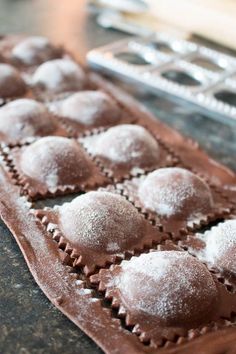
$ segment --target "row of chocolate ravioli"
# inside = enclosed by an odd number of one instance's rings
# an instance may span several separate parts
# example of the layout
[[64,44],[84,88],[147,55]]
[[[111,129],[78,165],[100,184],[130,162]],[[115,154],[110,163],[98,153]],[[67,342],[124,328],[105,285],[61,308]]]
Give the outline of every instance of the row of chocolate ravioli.
[[[191,216],[196,209],[200,219],[202,205],[209,207],[207,203],[212,202],[211,193],[206,184],[195,175],[184,169],[177,167],[170,167],[156,170],[145,176],[145,184],[141,184],[138,195],[142,198],[142,188],[146,189],[147,202],[150,196],[154,202],[159,198],[158,208],[150,212],[158,218],[158,224],[148,217],[150,209],[138,209],[122,195],[116,193],[118,190],[112,186],[85,193],[62,205],[35,211],[36,216],[40,219],[59,247],[69,256],[66,263],[85,276],[87,286],[95,290],[95,297],[102,297],[110,303],[111,308],[117,311],[116,317],[124,320],[123,325],[140,338],[141,342],[155,348],[171,343],[181,344],[185,338],[192,339],[201,334],[234,324],[236,307],[235,280],[235,266],[236,222],[231,214],[232,220],[219,221],[215,219],[217,225],[204,232],[195,232],[200,223],[191,227],[182,228],[182,233],[177,229],[167,233],[160,217],[165,217],[167,226]],[[173,190],[171,181],[172,176],[179,181]],[[149,184],[151,178],[156,180],[155,187]],[[201,186],[204,190],[204,203],[202,203]],[[181,186],[182,199],[176,190]],[[190,185],[196,192],[187,193]],[[165,197],[160,196],[164,188]],[[195,208],[191,209],[193,200]]]
[[[125,122],[122,110],[116,102],[104,92],[100,90],[91,90],[92,85],[83,68],[66,52],[61,48],[53,46],[46,38],[36,37],[25,38],[11,37],[3,37],[0,41],[0,99],[2,103],[0,126],[0,135],[1,141],[12,143],[31,136],[59,135],[64,136],[68,134],[59,123],[60,119],[73,125],[81,132],[91,128]],[[69,98],[65,97],[73,93]],[[53,102],[49,103],[50,97]]]
[[[141,341],[155,347],[163,345],[163,340],[176,341],[176,337],[186,337],[193,329],[202,327],[210,329],[210,324],[228,325],[236,308],[236,300],[234,292],[235,268],[236,222],[233,218],[233,207],[222,191],[185,168],[181,161],[163,142],[160,137],[153,133],[136,118],[129,114],[112,98],[102,91],[87,91],[85,74],[77,75],[71,66],[78,67],[61,48],[55,48],[46,40],[41,38],[17,39],[8,40],[3,39],[1,44],[4,49],[3,61],[14,64],[28,84],[27,95],[19,93],[25,99],[13,100],[17,95],[1,96],[9,100],[0,109],[0,119],[2,139],[6,143],[2,148],[5,161],[13,182],[22,186],[22,190],[31,200],[64,194],[79,192],[79,196],[68,203],[52,208],[34,211],[50,232],[57,243],[70,256],[70,265],[83,271],[88,284],[110,301],[113,308],[118,309],[118,317],[125,318],[125,326],[138,335]],[[10,78],[16,77],[6,70],[7,75],[0,75],[0,80],[6,88],[18,87]],[[203,227],[209,228],[206,232],[195,233]],[[222,222],[211,228],[212,223],[218,223],[220,218]],[[49,101],[45,102],[45,97],[50,97]],[[32,100],[33,97],[44,102]],[[40,67],[35,67],[45,61]]]
[[[236,299],[233,285],[235,273],[235,237],[236,223],[234,219],[223,222],[203,233],[191,232],[187,239],[183,234],[174,240],[170,236],[175,234],[165,233],[149,223],[144,214],[140,213],[134,206],[121,195],[113,193],[109,187],[105,189],[88,192],[77,197],[72,202],[35,212],[59,246],[69,257],[65,263],[84,274],[87,286],[95,289],[95,298],[100,296],[105,298],[117,312],[117,318],[124,319],[124,327],[140,337],[141,341],[153,348],[160,347],[167,343],[174,342],[183,343],[185,338],[192,339],[199,335],[234,323],[235,304]],[[167,173],[190,173],[183,169],[176,168],[156,170]],[[165,208],[173,208],[173,198],[170,203],[165,199]],[[181,203],[176,203],[176,218],[181,208]],[[222,280],[226,280],[225,284],[221,284]],[[156,175],[156,171],[149,175]],[[188,252],[185,251],[187,244]]]

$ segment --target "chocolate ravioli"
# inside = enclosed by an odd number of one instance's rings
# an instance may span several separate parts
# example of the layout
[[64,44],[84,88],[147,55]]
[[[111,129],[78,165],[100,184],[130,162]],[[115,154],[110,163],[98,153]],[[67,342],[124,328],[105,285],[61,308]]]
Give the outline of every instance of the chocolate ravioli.
[[64,194],[77,190],[82,190],[89,187],[102,185],[107,182],[106,178],[102,176],[99,170],[85,152],[80,144],[75,140],[62,137],[51,136],[41,138],[29,145],[16,148],[11,151],[11,156],[19,177],[19,181],[27,193],[32,197],[38,198],[51,193],[54,195],[55,193]]
[[203,264],[195,258],[182,251],[165,251],[163,250],[140,255],[139,257],[134,257],[129,261],[124,261],[119,265],[112,265],[108,270],[102,269],[98,275],[91,276],[91,281],[96,284],[98,281],[100,291],[105,292],[105,296],[122,315],[125,319],[126,326],[133,327],[133,332],[138,334],[141,341],[145,342],[150,341],[154,346],[159,344],[162,339],[170,339],[174,336],[186,336],[189,329],[193,329],[205,325],[205,326],[213,320],[219,320],[221,316],[228,316],[235,306],[232,294],[229,294],[223,285],[219,283]]
[[178,167],[172,168],[163,168],[150,173],[140,186],[138,193],[139,197],[145,208],[162,216],[171,217],[171,216],[185,218],[191,218],[200,214],[207,214],[213,207],[213,200],[209,186],[200,178],[189,171]]
[[[142,129],[129,130],[128,139],[117,139],[120,129],[111,137],[104,131],[109,127],[93,129],[83,135],[90,139],[93,150],[101,137],[98,147],[102,155],[109,156],[90,159],[77,140],[57,137],[33,138],[14,147],[3,145],[0,173],[0,215],[15,237],[37,282],[51,301],[102,348],[107,353],[120,353],[193,352],[197,346],[199,352],[216,353],[234,352],[236,334],[232,330],[235,323],[236,304],[235,289],[225,275],[226,271],[234,272],[231,255],[234,251],[234,238],[229,230],[229,225],[215,229],[211,228],[212,235],[195,235],[199,226],[211,227],[210,221],[216,222],[217,213],[223,220],[234,217],[224,211],[234,203],[236,177],[234,173],[210,158],[198,148],[197,144],[183,137],[155,119],[125,93],[108,83],[95,73],[88,73],[90,87],[107,92],[129,116]],[[67,97],[68,91],[58,95],[57,90],[75,88],[75,92],[88,86],[79,73],[75,75],[76,85],[68,72],[76,72],[56,64],[54,73],[53,64],[47,64],[38,76],[45,88],[40,89],[40,85],[32,92],[41,99],[52,102]],[[210,184],[191,177],[185,190],[180,173],[176,175],[174,188],[168,188],[169,174],[165,186],[164,179],[151,183],[148,172],[172,165],[174,155],[180,155],[177,163],[206,176]],[[33,211],[39,204],[31,204],[23,194],[45,200],[39,203],[45,205],[49,202],[45,197],[63,194],[79,191],[81,195],[70,203],[52,209]],[[192,238],[200,243],[201,249],[194,259],[186,250],[180,253],[179,243],[170,250],[170,238],[176,241],[175,236],[186,240],[186,225],[191,227]],[[106,168],[112,172],[113,180],[104,177],[95,164],[102,158]],[[9,53],[22,39],[12,39],[6,38]],[[25,73],[30,76],[35,68],[22,63]],[[130,180],[133,172],[139,170],[144,174]],[[122,163],[118,156],[124,156],[128,143],[128,155]],[[114,142],[116,149],[111,161],[109,155]],[[126,181],[117,185],[114,180],[122,176]],[[112,181],[113,195],[105,192]],[[212,269],[209,256],[217,266],[217,273]],[[158,231],[158,226],[171,231],[167,235],[162,231]],[[207,256],[207,260],[200,258],[200,251]],[[215,243],[216,237],[222,233],[223,237]],[[101,184],[107,188],[96,191]],[[199,189],[200,201],[194,188]],[[78,137],[81,128],[75,128]],[[9,57],[4,50],[4,60]],[[212,184],[218,184],[220,192]],[[123,118],[116,122],[124,124]],[[118,193],[123,193],[122,202]],[[163,150],[168,153],[163,157]],[[228,197],[223,196],[222,189]],[[157,196],[152,200],[151,195]]]
[[61,101],[58,105],[54,105],[55,112],[60,116],[65,118],[66,124],[75,124],[75,127],[81,127],[89,129],[93,128],[106,126],[113,125],[117,124],[120,120],[122,115],[121,109],[115,101],[109,95],[104,92],[100,91],[81,91],[73,94],[67,98]]
[[202,261],[207,263],[211,267],[218,270],[221,275],[228,276],[235,285],[236,283],[236,260],[235,256],[236,252],[236,219],[226,220],[211,228],[203,233],[198,233],[195,235],[189,236],[187,240],[182,243],[183,246],[187,246],[189,251],[199,258]]
[[46,62],[40,65],[34,73],[32,77],[32,83],[37,89],[48,92],[50,94],[56,94],[76,91],[84,88],[85,82],[85,75],[83,70],[77,63],[70,59],[54,59]]
[[124,258],[126,254],[134,254],[134,250],[141,250],[146,245],[151,245],[153,241],[158,243],[168,236],[155,231],[151,226],[137,210],[133,205],[120,195],[111,193],[104,191],[91,191],[76,198],[71,202],[55,208],[50,211],[48,210],[37,213],[44,221],[49,230],[53,231],[54,238],[61,244],[65,244],[65,248],[71,252],[69,252],[74,261],[74,266],[84,266],[86,274],[93,272],[98,267],[103,266],[109,262],[111,263]]
[[151,170],[156,168],[162,164],[167,164],[171,163],[171,157],[160,147],[158,142],[144,127],[133,124],[123,124],[112,127],[96,136],[87,137],[81,140],[84,145],[91,155],[97,158],[100,163],[106,172],[114,178],[114,180],[119,180],[133,174],[142,173],[146,170]]
[[118,186],[130,200],[132,200],[138,208],[141,208],[144,213],[148,213],[149,217],[155,224],[164,226],[164,229],[169,232],[179,230],[179,233],[186,233],[186,230],[195,227],[199,227],[209,219],[216,219],[229,213],[229,209],[224,208],[225,201],[224,197],[219,194],[213,189],[211,189],[205,181],[190,171],[179,167],[168,167],[166,168],[161,168],[152,172],[145,176],[128,181],[123,184]]
[[60,57],[62,54],[62,49],[54,45],[50,42],[48,38],[43,37],[39,36],[34,36],[23,39],[13,47],[11,53],[11,57],[14,62],[22,64],[27,66],[40,64],[46,61],[54,59]]
[[47,108],[41,103],[31,99],[17,99],[19,100],[12,101],[0,108],[0,139],[2,142],[11,143],[17,142],[24,138],[42,136],[47,135],[51,135],[57,132],[59,132],[59,128],[52,114],[48,112]]
[[12,66],[8,64],[4,63],[0,63],[0,97],[5,99],[6,98],[10,98],[23,96],[26,94],[27,88],[25,83],[19,71]]

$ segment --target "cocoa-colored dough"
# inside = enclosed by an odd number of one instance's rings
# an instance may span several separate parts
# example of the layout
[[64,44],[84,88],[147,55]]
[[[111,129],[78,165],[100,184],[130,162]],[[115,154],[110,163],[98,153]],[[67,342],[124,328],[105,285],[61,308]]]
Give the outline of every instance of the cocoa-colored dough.
[[17,97],[22,96],[26,93],[27,88],[25,83],[19,71],[12,66],[8,64],[4,63],[0,63],[0,97],[5,98]]
[[210,189],[206,183],[199,177],[186,169],[174,167],[169,167],[156,170],[148,175],[140,186],[139,189],[139,197],[145,208],[160,215],[168,217],[172,216],[183,219],[184,218],[193,218],[208,214],[213,209],[213,201]]
[[35,180],[47,184],[49,188],[56,187],[59,185],[71,185],[76,183],[79,181],[84,181],[90,174],[86,155],[80,145],[76,142],[70,139],[61,137],[44,137],[29,145],[24,151],[20,159],[21,169],[25,175]]
[[11,54],[13,60],[21,64],[28,65],[37,65],[49,60],[56,58],[61,55],[61,49],[53,45],[47,38],[43,37],[36,36],[32,36],[22,40],[13,47]]
[[48,135],[52,134],[55,130],[57,126],[52,116],[48,111],[45,106],[41,103],[31,99],[19,99],[8,103],[0,108],[0,137],[2,141],[7,142],[11,142],[18,141],[24,138]]
[[79,92],[72,95],[63,101],[57,111],[58,115],[62,116],[87,127],[95,127],[111,125],[117,123],[121,117],[121,110],[114,100],[105,93],[101,91],[82,91],[84,92]]

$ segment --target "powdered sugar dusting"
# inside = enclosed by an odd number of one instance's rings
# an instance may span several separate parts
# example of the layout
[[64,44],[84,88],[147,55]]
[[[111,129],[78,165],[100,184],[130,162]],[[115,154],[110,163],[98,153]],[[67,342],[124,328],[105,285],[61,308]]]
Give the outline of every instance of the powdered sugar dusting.
[[31,65],[32,64],[36,64],[41,61],[44,60],[52,58],[55,52],[55,48],[46,37],[34,36],[33,37],[25,38],[27,39],[23,40],[15,46],[12,50],[12,56],[19,60],[25,64]]
[[16,114],[16,113],[24,115],[39,114],[47,113],[47,109],[46,108],[43,104],[32,99],[28,99],[24,98],[25,99],[19,99],[10,102],[1,108],[1,111],[7,110],[9,113]]
[[[55,276],[51,276],[51,272],[55,269],[62,274],[65,274],[65,267],[57,257],[57,259],[53,258],[54,252],[50,257],[49,255],[51,247],[48,242],[47,238],[43,232],[43,227],[36,222],[35,216],[29,212],[29,205],[26,198],[24,196],[15,198],[15,195],[18,195],[18,189],[15,185],[11,185],[8,179],[2,169],[0,169],[0,185],[5,187],[0,189],[0,197],[1,203],[5,205],[2,209],[4,219],[7,223],[11,218],[15,221],[12,224],[11,230],[13,233],[17,233],[17,237],[22,249],[27,250],[28,260],[30,260],[30,267],[36,279],[45,273],[47,276],[49,282],[48,286],[44,283],[42,287],[47,290],[50,294],[54,293],[55,288],[60,288],[61,292],[65,287],[59,282],[56,281]],[[45,267],[45,259],[47,259],[47,267]],[[12,205],[10,209],[8,205]]]
[[58,184],[59,180],[57,172],[57,166],[54,165],[53,169],[52,167],[52,172],[47,174],[45,177],[45,182],[49,189],[50,188],[56,188],[56,187],[59,183]]
[[98,191],[87,193],[76,198],[70,203],[64,205],[58,209],[60,217],[60,224],[64,235],[73,246],[83,247],[93,249],[109,253],[116,253],[134,244],[144,235],[145,229],[143,218],[132,205],[120,196],[107,192]]
[[206,183],[197,176],[187,170],[180,168],[163,168],[150,173],[140,186],[138,194],[140,199],[146,208],[159,214],[168,217],[180,213],[188,213],[188,217],[192,218],[202,212],[209,212],[213,206],[213,202],[210,190]]
[[12,78],[20,76],[17,70],[12,66],[8,64],[2,63],[0,63],[0,84],[3,83],[8,78],[12,77]]
[[59,137],[46,137],[40,139],[27,147],[26,148],[21,157],[21,168],[24,174],[36,180],[46,184],[49,188],[53,188],[57,187],[58,183],[63,184],[74,184],[80,178],[85,178],[90,173],[86,158],[82,149],[76,142],[67,138]]
[[54,92],[62,92],[74,90],[79,90],[83,88],[84,82],[85,77],[83,71],[74,61],[67,59],[56,59],[54,60],[48,61],[40,65],[36,71],[33,76],[33,84],[42,86],[44,88],[50,90]]
[[4,97],[13,95],[13,96],[18,94],[20,93],[24,93],[26,89],[26,86],[18,70],[17,70],[12,66],[8,64],[2,63],[0,63],[0,95]]
[[228,220],[219,224],[203,234],[198,234],[197,237],[201,239],[205,243],[205,247],[200,254],[200,258],[206,260],[213,265],[224,269],[230,272],[236,273],[236,261],[235,257],[236,247],[236,220]]
[[217,297],[217,289],[214,281],[211,275],[203,264],[193,257],[183,252],[175,251],[163,251],[159,252],[153,252],[132,258],[130,262],[125,262],[121,263],[122,271],[115,284],[120,290],[123,299],[127,307],[131,307],[136,312],[142,312],[159,318],[170,323],[175,323],[181,321],[196,320],[208,313],[214,304]]
[[16,82],[18,83],[22,82],[23,84],[23,81],[18,71],[12,66],[8,64],[0,63],[0,86],[1,89],[4,89],[4,87],[2,87],[1,86],[6,85],[12,84],[13,86]]
[[120,163],[131,163],[135,167],[139,167],[141,163],[141,165],[150,164],[158,161],[159,157],[159,147],[157,142],[148,131],[144,128],[140,126],[136,125],[124,124],[109,129],[105,132],[101,134],[92,151],[93,155],[104,157],[108,159],[113,162]]
[[92,291],[93,290],[85,288],[81,288],[77,290],[78,294],[83,295],[91,295]]
[[119,120],[121,112],[118,106],[114,100],[105,93],[100,91],[84,91],[73,94],[62,102],[58,110],[59,114],[65,117],[73,120],[87,126],[100,126],[108,124],[115,123]]
[[0,108],[0,134],[4,134],[7,139],[18,139],[37,135],[40,131],[44,133],[51,133],[55,129],[54,122],[50,119],[50,115],[44,105],[38,102],[31,99],[18,99],[7,104]]

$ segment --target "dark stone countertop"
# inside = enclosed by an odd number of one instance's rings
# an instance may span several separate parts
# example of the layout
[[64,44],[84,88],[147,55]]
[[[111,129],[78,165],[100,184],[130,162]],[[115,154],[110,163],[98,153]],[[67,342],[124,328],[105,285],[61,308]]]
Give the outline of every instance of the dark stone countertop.
[[[97,354],[102,352],[90,339],[54,307],[50,303],[35,283],[28,269],[15,241],[6,227],[1,222],[0,229],[0,354],[49,354],[57,353],[70,354],[74,353],[87,354]],[[21,33],[45,35],[54,40],[60,41],[78,52],[82,61],[87,50],[124,37],[124,35],[114,31],[105,31],[97,26],[93,15],[87,13],[84,0],[40,0],[36,1],[22,0],[0,0],[0,33]],[[137,97],[153,111],[158,117],[184,134],[192,137],[215,158],[226,165],[236,170],[236,127],[231,127],[207,118],[201,114],[152,95],[138,94]]]

